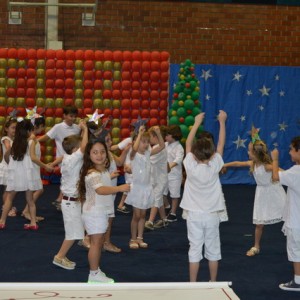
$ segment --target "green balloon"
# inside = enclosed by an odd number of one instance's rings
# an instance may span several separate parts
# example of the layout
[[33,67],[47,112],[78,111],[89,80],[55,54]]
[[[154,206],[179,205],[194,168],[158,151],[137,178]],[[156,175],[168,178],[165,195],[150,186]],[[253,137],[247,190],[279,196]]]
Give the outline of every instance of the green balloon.
[[180,100],[184,100],[186,97],[186,95],[182,92],[178,94],[178,99]]
[[194,80],[191,80],[190,83],[190,88],[193,90],[196,88],[197,84]]
[[192,89],[188,88],[185,88],[183,92],[185,93],[183,94],[190,95],[192,94]]
[[190,115],[186,117],[185,120],[184,124],[189,127],[190,125],[191,127],[194,123],[194,117]]
[[200,113],[201,111],[198,107],[194,107],[192,110],[192,116],[194,116],[194,117]]
[[185,64],[185,65],[190,67],[192,64],[191,60],[190,59],[186,59]]
[[179,120],[177,116],[172,116],[169,120],[169,125],[178,125],[179,124]]
[[175,88],[174,89],[175,94],[176,93],[180,93],[182,90],[180,86],[180,85],[177,84]]
[[188,110],[193,110],[193,109],[195,105],[193,100],[189,99],[187,99],[184,103],[184,108]]
[[180,126],[181,131],[184,138],[188,138],[187,137],[189,133],[189,130],[187,126],[183,124],[178,125]]
[[199,92],[195,91],[193,91],[191,95],[191,97],[194,101],[195,100],[199,99],[199,95],[200,97]]
[[186,109],[183,107],[179,107],[181,108],[178,108],[177,112],[177,116],[180,118],[181,117],[185,117],[187,113],[186,114]]
[[173,110],[177,110],[179,107],[178,100],[177,100],[173,102],[171,107]]

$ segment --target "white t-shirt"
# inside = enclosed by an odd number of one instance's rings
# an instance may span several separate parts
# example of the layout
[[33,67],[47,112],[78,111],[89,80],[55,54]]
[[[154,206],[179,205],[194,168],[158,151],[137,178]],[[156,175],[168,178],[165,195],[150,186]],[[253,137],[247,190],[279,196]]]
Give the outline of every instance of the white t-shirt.
[[[160,184],[164,186],[166,185],[168,180],[167,159],[167,152],[165,148],[158,153],[150,156],[151,168],[151,182],[153,186]],[[153,148],[155,148],[159,147],[159,145],[154,145]]]
[[187,176],[185,183],[183,197],[180,205],[183,209],[208,213],[220,211],[224,209],[224,201],[222,189],[219,177],[219,172],[224,164],[221,154],[215,153],[210,161],[206,164],[197,162],[193,155],[190,151],[186,156],[183,162]]
[[72,124],[72,126],[67,125],[64,121],[60,123],[55,125],[46,133],[47,135],[50,139],[54,139],[56,144],[56,157],[64,156],[62,155],[66,152],[63,150],[62,143],[65,137],[72,135],[79,134],[81,130],[79,126],[75,124]]
[[300,172],[300,165],[295,165],[289,169],[285,171],[279,171],[279,175],[280,183],[288,187],[287,192],[287,199],[284,211],[283,219],[285,220],[285,227],[289,228],[293,228],[300,229]]
[[182,146],[179,141],[176,141],[170,144],[167,141],[165,144],[165,148],[167,151],[167,155],[168,163],[172,163],[173,162],[177,163],[177,165],[171,169],[171,170],[168,174],[168,179],[170,180],[174,180],[181,179],[182,177],[182,163],[184,155],[184,150]]
[[77,198],[78,196],[77,184],[79,179],[80,170],[82,166],[83,160],[83,154],[79,148],[78,150],[70,155],[68,154],[64,154],[62,163],[61,168],[61,175],[62,173],[61,182],[61,192],[65,195],[69,197],[73,197]]
[[128,144],[132,143],[132,139],[133,138],[130,137],[126,138],[122,141],[119,143],[118,142],[118,147],[120,150],[124,150]]

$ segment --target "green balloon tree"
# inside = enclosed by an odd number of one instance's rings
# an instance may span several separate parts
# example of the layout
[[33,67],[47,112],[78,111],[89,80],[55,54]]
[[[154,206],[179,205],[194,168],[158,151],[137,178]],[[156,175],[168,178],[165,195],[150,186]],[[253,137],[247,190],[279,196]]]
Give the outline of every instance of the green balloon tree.
[[[199,99],[200,95],[200,82],[196,77],[194,73],[195,68],[191,61],[188,59],[183,63],[181,63],[179,72],[178,77],[178,81],[174,88],[172,104],[169,110],[169,125],[179,125],[181,129],[183,137],[180,143],[185,143],[187,137],[191,128],[194,123],[194,117],[201,112],[201,104]],[[199,132],[203,130],[202,125],[199,129]]]

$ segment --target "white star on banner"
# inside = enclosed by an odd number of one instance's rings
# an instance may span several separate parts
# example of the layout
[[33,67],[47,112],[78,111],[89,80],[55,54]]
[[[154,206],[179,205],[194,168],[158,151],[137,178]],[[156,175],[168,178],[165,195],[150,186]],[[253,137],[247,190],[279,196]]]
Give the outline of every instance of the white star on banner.
[[210,69],[207,71],[206,71],[202,69],[202,73],[201,78],[204,78],[206,82],[210,77],[214,77],[210,74],[211,70]]
[[285,131],[288,126],[289,125],[285,124],[285,122],[282,123],[277,125],[280,127],[280,131]]
[[247,90],[246,93],[248,96],[252,95],[252,90]]
[[241,139],[239,135],[238,136],[237,140],[236,140],[232,142],[236,144],[236,149],[240,148],[241,147],[246,148],[245,143],[247,140],[245,139]]
[[243,75],[238,72],[240,71],[238,71],[234,74],[232,75],[234,76],[233,80],[240,81],[240,80]]
[[277,136],[277,132],[273,132],[270,134],[271,138],[275,139]]
[[243,114],[240,118],[241,122],[244,122],[246,120],[246,116],[244,115]]
[[280,145],[276,142],[272,144],[274,145],[273,146],[276,148]]
[[282,89],[279,93],[280,97],[284,97],[285,95],[285,93]]
[[277,75],[275,75],[275,79],[277,82],[280,78],[280,77],[277,73]]
[[264,106],[260,105],[259,107],[258,105],[258,109],[261,111],[265,110],[264,109]]
[[267,88],[264,84],[263,87],[260,89],[258,90],[263,94],[260,96],[269,96],[269,92],[271,89],[272,88]]
[[210,100],[212,98],[207,94],[205,97],[206,100]]

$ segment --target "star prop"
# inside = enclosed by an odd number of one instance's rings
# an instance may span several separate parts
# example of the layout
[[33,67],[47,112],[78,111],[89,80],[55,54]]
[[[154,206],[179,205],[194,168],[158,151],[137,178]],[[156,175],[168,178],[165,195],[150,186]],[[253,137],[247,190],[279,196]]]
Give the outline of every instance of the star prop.
[[28,119],[30,119],[31,122],[34,126],[35,119],[38,118],[42,117],[41,115],[36,112],[37,108],[36,106],[31,110],[32,109],[27,109],[26,107],[26,110],[27,114],[25,118]]
[[85,115],[89,118],[88,122],[95,122],[98,126],[98,123],[99,119],[103,117],[105,115],[103,114],[98,114],[98,109],[96,109],[94,113],[92,115],[90,114]]
[[10,117],[13,118],[17,118],[18,111],[14,108],[9,114]]
[[138,118],[136,122],[132,124],[134,127],[134,133],[136,133],[136,135],[139,131],[139,129],[140,127],[145,125],[149,120],[150,119],[144,119],[144,120],[139,117],[141,116],[138,116]]
[[106,127],[108,123],[112,118],[110,115],[110,118],[109,116],[105,122],[104,121],[102,125],[99,129],[93,130],[94,129],[89,129],[90,131],[94,136],[94,137],[98,139],[98,140],[105,141],[105,138],[110,131],[109,129],[106,129]]
[[254,127],[256,126],[252,125],[251,134],[252,143],[255,143],[255,141],[261,140],[259,136],[259,134],[258,134],[260,129]]

